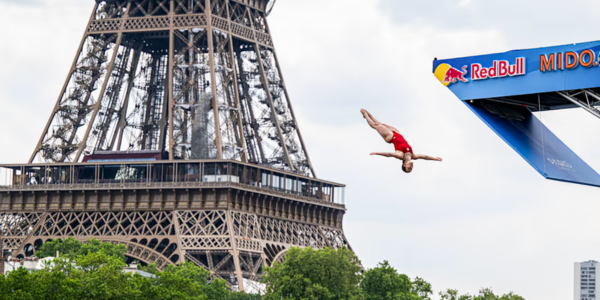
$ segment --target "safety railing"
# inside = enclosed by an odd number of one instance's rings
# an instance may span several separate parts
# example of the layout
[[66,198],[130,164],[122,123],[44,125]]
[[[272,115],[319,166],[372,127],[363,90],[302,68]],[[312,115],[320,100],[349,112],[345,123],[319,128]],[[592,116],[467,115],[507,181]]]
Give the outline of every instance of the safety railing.
[[223,181],[219,182],[161,182],[139,183],[91,183],[69,184],[40,184],[18,185],[8,186],[4,185],[0,185],[0,191],[41,191],[45,190],[60,191],[85,190],[89,190],[130,189],[157,189],[161,188],[165,189],[169,188],[196,188],[233,187],[240,188],[261,193],[265,193],[277,196],[291,198],[316,203],[321,203],[325,202],[330,204],[341,205],[344,203],[335,203],[304,195],[300,192],[286,191],[282,189],[278,189],[245,184],[231,181]]

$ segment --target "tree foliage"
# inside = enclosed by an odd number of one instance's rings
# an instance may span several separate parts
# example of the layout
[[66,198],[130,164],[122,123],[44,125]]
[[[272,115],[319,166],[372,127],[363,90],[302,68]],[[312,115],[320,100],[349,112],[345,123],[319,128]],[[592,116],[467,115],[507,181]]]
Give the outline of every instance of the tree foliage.
[[453,289],[449,289],[445,291],[439,293],[442,300],[525,300],[524,298],[511,292],[507,294],[500,296],[495,295],[490,288],[482,288],[477,295],[467,295],[469,294],[460,295],[458,291]]
[[60,256],[72,259],[76,257],[102,251],[109,256],[115,256],[125,263],[125,254],[127,250],[126,246],[122,244],[115,245],[108,242],[102,242],[96,239],[89,239],[86,243],[82,243],[78,240],[72,237],[68,237],[67,239],[59,239],[50,241],[43,244],[36,252],[36,256],[40,258],[51,257],[55,257],[58,251]]
[[288,252],[283,264],[276,263],[272,268],[267,268],[264,280],[267,285],[265,299],[269,300],[292,299],[313,299],[317,300],[340,299],[363,299],[359,287],[361,277],[361,268],[358,264],[358,260],[352,251],[345,248],[335,250],[328,248],[322,250],[291,248]]
[[[408,276],[399,273],[386,261],[363,273],[360,263],[352,251],[345,248],[335,250],[327,248],[321,250],[292,248],[288,251],[284,262],[265,269],[263,281],[266,285],[266,295],[231,293],[224,279],[211,279],[210,272],[190,262],[166,266],[161,272],[156,264],[150,264],[139,269],[154,274],[152,278],[124,272],[126,247],[92,239],[82,243],[72,238],[47,242],[35,254],[41,258],[56,255],[56,251],[60,251],[60,257],[54,259],[40,271],[30,272],[22,267],[5,275],[0,274],[0,299],[16,300],[21,299],[33,300],[42,299],[146,299],[161,300],[165,299],[234,300],[369,300],[431,300],[432,285],[417,276],[413,281]],[[498,296],[490,289],[484,288],[476,295],[460,295],[457,290],[449,289],[440,293],[441,300],[525,300],[520,296],[510,293]]]
[[45,242],[36,252],[36,256],[39,258],[51,257],[55,257],[58,251],[61,256],[68,257],[72,257],[76,255],[81,248],[82,244],[80,241],[72,237],[65,239],[58,239],[50,241]]
[[153,274],[158,274],[156,273],[160,272],[158,268],[158,264],[154,262],[155,263],[151,263],[145,266],[139,265],[138,268],[139,269],[146,272]]
[[395,269],[391,267],[387,261],[385,261],[376,267],[365,272],[360,286],[364,295],[365,300],[417,300],[422,299],[415,293],[413,293],[413,284],[408,276],[403,274],[399,274]]
[[105,253],[105,249],[75,257],[74,261],[64,257],[57,258],[47,265],[40,271],[30,272],[23,268],[11,272],[6,276],[0,274],[0,294],[3,299],[13,300],[22,299],[147,299],[159,300],[173,299],[228,300],[230,293],[224,280],[214,280],[209,283],[209,272],[190,263],[184,263],[177,266],[167,266],[163,272],[157,272],[154,278],[147,278],[140,275],[123,272],[124,262],[117,256]]
[[236,293],[231,293],[230,297],[229,295],[229,300],[261,300],[264,298],[259,294],[249,294],[241,292],[234,292]]
[[419,277],[417,277],[413,280],[412,284],[412,288],[411,292],[417,295],[420,299],[424,300],[428,300],[432,299],[430,298],[433,293],[432,287],[430,283]]
[[459,294],[458,290],[452,289],[446,289],[448,290],[439,293],[440,297],[441,300],[472,300],[472,296],[468,295],[459,295]]

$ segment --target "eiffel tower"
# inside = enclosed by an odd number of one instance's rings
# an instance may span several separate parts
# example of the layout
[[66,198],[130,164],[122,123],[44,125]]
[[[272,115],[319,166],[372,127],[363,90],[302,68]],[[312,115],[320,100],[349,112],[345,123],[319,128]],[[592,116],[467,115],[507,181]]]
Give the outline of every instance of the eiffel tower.
[[341,227],[344,213],[344,185],[317,179],[302,137],[281,72],[266,18],[276,0],[96,0],[78,51],[51,115],[27,165],[0,165],[0,228],[4,246],[0,257],[28,258],[46,241],[73,236],[83,241],[93,238],[127,246],[127,258],[144,264],[157,263],[159,268],[188,260],[209,270],[214,278],[224,278],[233,289],[243,290],[258,281],[264,267],[283,260],[289,247],[349,247]]

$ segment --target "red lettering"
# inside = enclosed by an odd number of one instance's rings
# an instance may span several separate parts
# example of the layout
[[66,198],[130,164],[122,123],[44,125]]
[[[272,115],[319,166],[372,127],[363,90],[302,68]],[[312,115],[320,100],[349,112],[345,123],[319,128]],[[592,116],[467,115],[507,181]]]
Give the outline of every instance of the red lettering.
[[479,64],[472,64],[471,67],[471,78],[472,80],[476,80],[480,79],[479,74],[480,68],[481,70],[481,65]]
[[525,59],[523,56],[522,58],[518,58],[516,64],[517,62],[518,70],[519,70],[518,75],[524,75],[525,73]]
[[484,79],[488,77],[488,70],[487,68],[483,68],[480,72],[480,75],[481,79]]
[[497,61],[494,61],[493,66],[488,69],[488,75],[490,78],[494,78],[497,77]]
[[507,76],[508,72],[507,65],[508,65],[508,61],[499,61],[498,66],[498,77],[503,77]]
[[518,70],[517,69],[517,65],[509,65],[508,68],[508,74],[509,76],[513,76],[517,74]]

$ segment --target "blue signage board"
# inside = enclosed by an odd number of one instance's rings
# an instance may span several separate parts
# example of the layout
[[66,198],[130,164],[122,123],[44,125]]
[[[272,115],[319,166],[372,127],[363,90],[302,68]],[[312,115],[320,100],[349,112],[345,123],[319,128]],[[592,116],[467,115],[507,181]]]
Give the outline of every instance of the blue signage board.
[[527,107],[504,101],[504,97],[536,94],[594,88],[600,87],[600,41],[551,47],[511,51],[503,53],[433,61],[433,70],[435,77],[461,100],[489,127],[545,178],[600,187],[600,175],[576,154],[535,117]]
[[550,47],[510,51],[501,53],[459,58],[437,60],[433,62],[433,71],[436,78],[446,86],[461,100],[480,99],[580,89],[600,87],[600,41],[589,42]]

